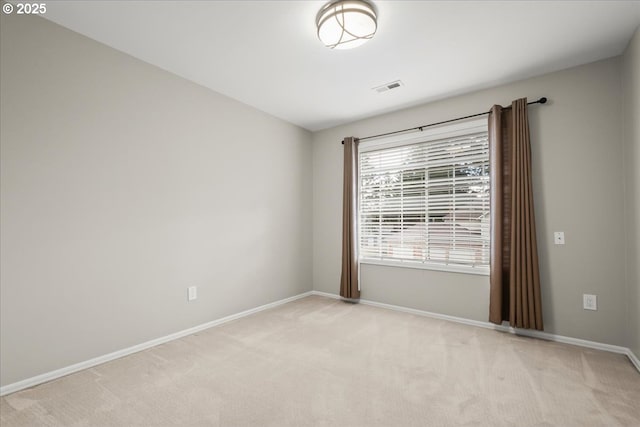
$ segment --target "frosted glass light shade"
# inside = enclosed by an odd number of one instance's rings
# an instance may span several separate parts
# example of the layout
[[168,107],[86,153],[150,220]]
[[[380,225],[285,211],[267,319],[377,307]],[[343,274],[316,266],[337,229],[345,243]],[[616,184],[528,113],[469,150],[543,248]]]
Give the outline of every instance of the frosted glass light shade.
[[318,14],[316,22],[317,26],[319,39],[328,47],[332,49],[350,49],[361,45],[373,37],[377,29],[377,17],[373,6],[367,2],[362,0],[341,0],[329,3],[322,8]]

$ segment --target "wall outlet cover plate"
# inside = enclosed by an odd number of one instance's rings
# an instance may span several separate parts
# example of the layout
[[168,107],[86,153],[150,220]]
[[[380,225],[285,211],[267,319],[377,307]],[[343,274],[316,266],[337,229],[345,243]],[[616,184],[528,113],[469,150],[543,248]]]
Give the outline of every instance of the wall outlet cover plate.
[[554,244],[559,245],[564,245],[565,243],[565,239],[564,232],[554,232]]
[[583,294],[583,309],[588,310],[597,310],[597,295]]

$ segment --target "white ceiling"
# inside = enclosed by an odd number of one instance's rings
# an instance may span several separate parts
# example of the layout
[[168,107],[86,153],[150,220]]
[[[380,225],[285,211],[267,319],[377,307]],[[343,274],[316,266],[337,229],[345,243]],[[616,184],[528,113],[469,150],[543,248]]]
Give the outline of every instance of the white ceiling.
[[[315,16],[324,1],[48,1],[46,18],[138,58],[307,129],[314,131],[393,110],[619,55],[640,23],[640,1],[488,1],[476,2],[454,1],[374,1],[379,13],[378,32],[371,41],[353,50],[339,51],[326,49],[316,37]],[[405,84],[400,89],[377,94],[371,88],[399,79]]]

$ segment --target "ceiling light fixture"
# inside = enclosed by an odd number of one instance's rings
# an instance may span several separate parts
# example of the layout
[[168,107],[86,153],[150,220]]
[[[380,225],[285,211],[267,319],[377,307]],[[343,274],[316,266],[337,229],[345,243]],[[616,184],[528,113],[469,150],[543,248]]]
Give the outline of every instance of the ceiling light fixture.
[[374,9],[373,5],[363,0],[339,0],[328,3],[319,11],[316,21],[319,39],[328,47],[332,49],[350,49],[361,45],[373,37],[377,29],[377,15]]

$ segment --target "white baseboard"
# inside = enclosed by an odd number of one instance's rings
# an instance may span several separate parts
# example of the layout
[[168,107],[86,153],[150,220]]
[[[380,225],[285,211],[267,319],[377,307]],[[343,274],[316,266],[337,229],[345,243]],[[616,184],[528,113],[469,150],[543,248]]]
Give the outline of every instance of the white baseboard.
[[631,349],[628,349],[627,356],[630,360],[632,364],[636,367],[636,368],[640,373],[640,361],[636,355],[635,355]]
[[[625,347],[558,335],[535,330],[512,328],[508,324],[498,325],[492,323],[463,318],[399,306],[361,299],[359,303],[363,304],[397,311],[464,324],[474,326],[506,332],[517,335],[526,336],[551,341],[564,343],[589,348],[607,351],[615,353],[627,355],[634,366],[640,371],[640,361],[631,350]],[[315,295],[336,299],[343,299],[339,295],[316,291],[310,292]]]
[[341,300],[344,298],[340,296],[340,295],[318,291],[313,290],[311,293],[312,295],[321,296],[329,298],[337,299]]
[[312,295],[312,291],[304,293],[280,300],[267,304],[218,319],[190,328],[168,335],[161,337],[130,347],[107,354],[39,375],[1,387],[0,388],[0,396],[2,396],[62,377],[107,362],[171,341],[193,334],[212,327],[287,303],[296,300]]
[[[316,295],[336,299],[343,299],[339,295],[317,291],[310,291],[218,319],[162,337],[85,361],[0,387],[0,396],[2,396],[28,388],[86,369],[171,341],[193,334],[212,327],[303,298],[312,295]],[[626,355],[640,373],[640,360],[629,348],[585,340],[557,335],[544,332],[512,328],[508,326],[495,324],[452,316],[367,300],[359,300],[362,304],[459,323],[521,335],[617,353]]]

